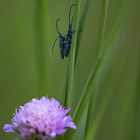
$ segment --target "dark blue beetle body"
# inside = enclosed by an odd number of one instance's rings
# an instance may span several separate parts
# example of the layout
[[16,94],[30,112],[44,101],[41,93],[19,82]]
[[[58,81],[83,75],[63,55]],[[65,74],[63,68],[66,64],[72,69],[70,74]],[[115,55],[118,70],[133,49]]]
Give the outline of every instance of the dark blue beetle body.
[[71,49],[72,38],[72,34],[73,32],[72,28],[69,28],[68,32],[65,38],[66,39],[65,43],[66,41],[65,48],[65,56],[68,57]]
[[74,32],[72,27],[73,21],[73,16],[71,22],[70,20],[71,10],[74,5],[75,7],[75,4],[74,4],[70,7],[69,16],[69,26],[67,34],[64,36],[58,31],[58,25],[57,24],[59,20],[60,20],[62,19],[57,19],[56,22],[56,28],[59,36],[58,36],[54,42],[52,50],[52,54],[53,52],[54,46],[58,38],[60,39],[59,45],[60,47],[60,54],[62,59],[64,59],[64,58],[69,56],[71,48],[72,39],[72,35]]
[[71,14],[71,11],[73,6],[75,6],[75,4],[74,4],[70,7],[69,16],[69,28],[66,35],[65,40],[66,43],[65,48],[65,56],[68,57],[71,49],[72,37],[72,36],[74,32],[72,27],[73,23],[73,16],[71,22],[70,20],[71,16],[70,18]]
[[65,48],[65,36],[64,36],[59,32],[58,27],[58,21],[62,19],[57,19],[56,22],[56,27],[58,35],[59,36],[55,39],[52,49],[52,55],[53,53],[54,47],[57,40],[59,39],[59,43],[60,49],[61,58],[64,59],[65,50],[64,52]]
[[65,53],[65,37],[61,35],[60,40],[60,45],[59,43],[60,49],[61,58],[64,59]]

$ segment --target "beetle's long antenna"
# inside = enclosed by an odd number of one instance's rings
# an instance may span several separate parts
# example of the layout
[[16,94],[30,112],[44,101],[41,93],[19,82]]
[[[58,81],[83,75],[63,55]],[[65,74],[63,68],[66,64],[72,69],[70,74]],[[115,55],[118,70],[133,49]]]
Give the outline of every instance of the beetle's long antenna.
[[59,35],[60,33],[58,29],[58,21],[63,20],[61,19],[57,19],[56,22],[56,29],[58,33]]
[[71,12],[73,7],[77,5],[76,4],[72,4],[69,11],[69,28],[72,24],[73,20],[73,17],[71,22],[70,23],[71,17]]
[[60,36],[58,36],[55,40],[52,47],[52,53],[54,57],[54,50],[55,44],[57,40]]

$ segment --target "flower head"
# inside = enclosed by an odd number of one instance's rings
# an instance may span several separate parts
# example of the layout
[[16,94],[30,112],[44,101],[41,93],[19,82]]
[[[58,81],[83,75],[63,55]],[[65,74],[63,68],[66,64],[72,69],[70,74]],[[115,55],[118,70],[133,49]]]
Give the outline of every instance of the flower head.
[[4,125],[4,131],[7,132],[18,132],[21,136],[25,138],[29,138],[33,136],[39,136],[43,140],[47,140],[56,136],[64,133],[68,127],[71,128],[76,129],[76,127],[74,123],[73,124],[72,119],[70,116],[66,116],[66,115],[70,110],[71,109],[66,109],[62,107],[58,101],[54,99],[53,98],[49,100],[48,98],[44,97],[40,98],[42,99],[33,99],[29,102],[22,106],[17,110],[16,111],[12,120],[12,125],[8,124]]

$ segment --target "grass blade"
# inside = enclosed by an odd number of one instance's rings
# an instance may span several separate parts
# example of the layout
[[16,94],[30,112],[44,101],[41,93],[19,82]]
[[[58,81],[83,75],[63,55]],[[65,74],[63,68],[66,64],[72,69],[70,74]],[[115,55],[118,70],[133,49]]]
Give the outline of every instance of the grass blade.
[[96,82],[99,78],[101,73],[102,73],[103,68],[111,50],[116,36],[118,32],[119,28],[121,24],[122,19],[124,14],[124,9],[116,21],[114,26],[105,43],[104,42],[104,46],[102,50],[103,51],[100,51],[97,61],[95,65],[91,71],[91,73],[87,81],[87,83],[85,87],[81,97],[74,114],[74,118],[76,122],[77,123],[78,123],[81,113],[82,115],[83,109],[84,107],[86,102],[88,102],[90,98],[93,93],[94,89],[95,91]]
[[36,42],[35,45],[36,53],[36,57],[38,77],[39,87],[41,95],[45,94],[46,92],[46,74],[45,57],[45,52],[44,54],[45,50],[45,46],[44,41],[45,43],[44,32],[44,27],[47,25],[44,25],[46,18],[45,11],[45,7],[44,0],[35,0],[35,4],[34,17],[34,22],[35,38]]
[[[87,128],[87,133],[86,140],[94,140],[95,138],[95,136],[101,123],[102,123],[102,120],[107,109],[107,108],[109,105],[111,99],[114,94],[111,93],[117,89],[112,88],[110,91],[110,93],[104,96],[104,99],[99,110],[97,115],[95,117],[93,123],[94,121],[94,124],[90,122],[91,123],[90,127]],[[116,80],[117,78],[117,80],[114,81],[114,85],[117,85],[120,81],[119,82],[122,70],[124,67],[125,61],[122,61],[120,65],[120,67],[117,73],[118,73],[117,76]],[[96,94],[93,101],[94,103],[95,105],[96,99]],[[127,56],[127,52],[125,52],[126,54],[124,55],[124,59],[128,58],[125,56]]]
[[72,139],[73,140],[85,140],[85,133],[86,127],[87,117],[89,105],[87,104],[85,108],[84,112],[81,118],[80,119],[78,126],[78,130],[77,131],[74,135]]
[[[125,10],[126,10],[125,8],[127,7],[123,8],[123,9],[116,20],[111,32],[108,36],[105,43],[104,42],[104,47],[109,50],[113,45],[114,41],[119,30],[120,26],[122,22],[121,22],[124,16]],[[109,96],[107,96],[105,101],[103,105],[102,105],[104,109],[101,110],[103,110],[98,116],[95,121],[95,124],[91,126],[93,127],[88,129],[90,130],[89,131],[86,138],[88,140],[93,140],[98,128],[100,123],[101,123],[101,120],[103,116],[104,112],[107,107],[109,101],[111,97]],[[108,55],[104,55],[107,57],[104,59],[108,59],[107,56]],[[94,100],[93,103],[95,100],[94,98]],[[123,67],[123,64],[122,65]]]
[[96,54],[97,57],[101,48],[102,50],[103,44],[104,35],[106,23],[108,10],[108,0],[103,0],[102,3],[101,13],[99,26],[99,30],[97,40],[96,51],[95,55]]
[[89,10],[90,5],[92,1],[93,0],[87,0],[84,2],[86,3],[82,5],[84,5],[83,10],[81,10],[81,15],[79,21],[78,32],[79,32],[77,37],[77,41],[76,45],[77,43],[75,54],[75,65],[77,61],[78,51],[79,53],[79,48],[82,36],[83,32],[79,30],[84,30],[84,24],[86,20],[87,15]]
[[[95,58],[96,60],[96,58],[99,54],[99,52],[103,47],[104,34],[105,30],[107,17],[108,13],[108,4],[109,4],[108,0],[104,0],[102,3],[101,13],[99,27],[98,35],[97,40],[96,51],[95,56],[96,54]],[[88,116],[92,116],[91,115],[93,111],[93,104],[92,106],[93,102],[91,101],[88,101],[92,104],[91,105],[89,109]],[[90,119],[88,119],[87,124],[87,128],[90,124]],[[92,101],[93,97],[91,97],[91,99]],[[94,90],[93,92],[95,92]]]
[[79,1],[76,3],[76,17],[75,15],[76,19],[75,17],[76,21],[75,23],[76,28],[75,28],[76,30],[75,35],[73,41],[74,42],[72,47],[72,51],[70,52],[72,52],[70,56],[68,61],[68,65],[67,69],[68,71],[67,70],[68,74],[68,89],[67,98],[68,96],[67,101],[67,105],[65,106],[71,106],[72,100],[71,102],[73,96],[74,86],[75,69],[75,64],[74,66],[75,62],[75,55],[76,47],[77,47],[76,45],[78,33],[78,27],[79,23],[80,11],[81,0],[77,0]]
[[[81,105],[83,101],[81,100],[85,99],[86,101],[89,97],[88,96],[86,100],[86,93],[85,95],[86,91],[88,94],[90,87],[89,89],[90,85],[89,83],[94,83],[91,81],[95,81],[93,80],[94,78],[92,77],[96,77],[96,75],[98,71],[99,66],[101,62],[101,60],[99,57],[97,64],[96,62],[95,66],[91,71],[91,73],[88,79],[82,95],[78,105],[77,104],[77,108],[74,115],[74,118],[76,118],[78,113],[79,108]],[[100,21],[100,27],[99,31],[100,33],[98,34],[98,38],[101,38],[101,39],[98,39],[97,44],[99,45],[96,47],[100,48],[101,48],[101,47],[103,39],[103,33],[105,29],[106,16],[107,14],[108,5],[108,1],[106,0],[103,4],[102,9],[102,13],[104,13],[105,10],[106,13],[105,14],[102,14]],[[99,43],[99,40],[100,40],[101,43]],[[91,85],[92,87],[92,84]]]

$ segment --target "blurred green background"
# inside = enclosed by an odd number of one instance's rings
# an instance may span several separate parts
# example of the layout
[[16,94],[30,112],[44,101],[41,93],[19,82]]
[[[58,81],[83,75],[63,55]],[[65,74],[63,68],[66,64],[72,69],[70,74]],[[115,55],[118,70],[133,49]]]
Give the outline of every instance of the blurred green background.
[[[35,97],[40,97],[43,95],[47,95],[50,97],[54,97],[61,101],[62,100],[63,90],[65,82],[67,59],[63,60],[60,57],[58,43],[55,48],[55,58],[51,52],[53,42],[57,36],[55,25],[56,18],[61,18],[63,19],[59,24],[60,31],[65,33],[68,26],[68,16],[69,8],[74,1],[68,0],[63,0],[59,1],[53,0],[32,0],[0,0],[0,95],[1,93],[0,102],[0,132],[0,140],[10,140],[15,138],[15,134],[7,134],[3,132],[2,128],[5,123],[11,123],[11,119],[16,108]],[[110,57],[110,61],[105,66],[103,75],[99,82],[98,97],[96,97],[96,105],[94,108],[94,116],[102,111],[104,114],[98,130],[96,134],[96,140],[140,140],[140,89],[139,85],[140,81],[140,20],[140,1],[136,0],[132,1],[128,0],[125,13],[120,30],[119,31],[113,45],[115,46]],[[95,50],[98,31],[102,0],[92,0],[85,21],[83,32],[76,68],[75,96],[71,108],[74,109],[89,73],[91,68],[94,63]],[[107,35],[113,25],[116,18],[123,6],[123,0],[109,0],[109,7],[105,35]],[[108,98],[108,106],[104,108],[104,100]],[[42,64],[39,63],[38,59],[42,60]],[[86,0],[83,0],[82,3],[83,5]],[[39,24],[41,28],[37,28]]]

